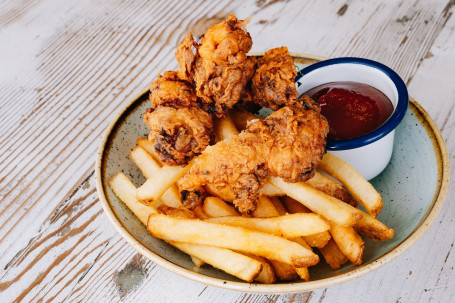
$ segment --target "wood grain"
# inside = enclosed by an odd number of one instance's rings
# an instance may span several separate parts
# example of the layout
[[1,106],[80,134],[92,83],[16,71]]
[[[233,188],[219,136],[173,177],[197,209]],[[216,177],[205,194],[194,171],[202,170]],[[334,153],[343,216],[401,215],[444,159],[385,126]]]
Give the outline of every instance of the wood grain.
[[242,18],[251,16],[252,20],[248,27],[254,42],[252,52],[286,44],[291,51],[331,57],[360,56],[377,60],[395,69],[407,82],[410,93],[432,116],[446,140],[450,158],[455,159],[454,135],[455,123],[455,59],[455,40],[454,1],[338,1],[293,1],[259,0],[254,2],[218,0],[212,1],[140,1],[130,0],[65,2],[54,0],[23,0],[0,2],[0,170],[0,295],[6,302],[113,302],[183,302],[360,302],[451,302],[455,300],[454,241],[455,196],[453,179],[441,214],[425,236],[402,256],[371,274],[340,285],[305,293],[282,295],[247,294],[209,287],[180,277],[163,269],[139,255],[115,232],[103,213],[95,191],[93,169],[98,143],[113,114],[121,109],[124,103],[143,89],[162,71],[177,68],[173,53],[178,42],[189,30],[199,36],[209,26],[233,12]]

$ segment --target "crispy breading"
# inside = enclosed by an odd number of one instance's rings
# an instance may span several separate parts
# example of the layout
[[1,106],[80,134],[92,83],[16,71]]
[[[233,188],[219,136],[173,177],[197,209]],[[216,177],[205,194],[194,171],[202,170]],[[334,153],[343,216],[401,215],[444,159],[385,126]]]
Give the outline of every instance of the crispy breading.
[[144,112],[144,120],[150,129],[149,139],[160,156],[160,160],[169,165],[184,165],[195,156],[199,154],[210,144],[213,127],[212,117],[206,112],[196,107],[182,108],[177,108],[161,106],[154,110],[150,109]]
[[279,47],[267,51],[262,58],[257,60],[257,68],[253,76],[251,83],[251,94],[249,94],[249,98],[254,102],[262,106],[277,110],[283,106],[287,105],[291,105],[296,102],[297,94],[295,83],[296,72],[293,59],[289,54],[287,47]]
[[328,123],[318,112],[311,109],[306,109],[300,102],[295,105],[283,107],[263,120],[254,120],[238,135],[209,147],[198,157],[194,160],[189,171],[179,182],[179,189],[189,191],[200,190],[206,183],[218,188],[228,187],[234,191],[236,197],[233,202],[237,209],[243,213],[251,213],[255,209],[258,192],[264,181],[269,175],[281,177],[290,182],[304,181],[312,176],[317,165],[325,151],[325,139],[328,132]]
[[197,106],[197,98],[194,90],[190,83],[179,78],[176,71],[165,71],[161,77],[161,75],[151,84],[150,91],[150,100],[153,108],[157,108],[160,106],[168,106],[177,108]]
[[[252,44],[251,38],[245,27],[249,20],[238,20],[235,16],[231,15],[227,20],[211,27],[204,34],[200,45],[197,45],[191,35],[186,36],[180,44],[176,53],[176,58],[179,64],[179,76],[183,79],[192,80],[196,88],[196,93],[203,103],[211,105],[207,107],[218,116],[223,116],[225,110],[236,104],[244,93],[247,82],[250,80],[254,72],[255,62],[255,58],[246,55],[251,48]],[[192,49],[194,46],[195,52]]]
[[264,122],[269,128],[271,134],[274,138],[274,143],[269,153],[267,164],[271,175],[280,177],[288,182],[298,182],[307,180],[313,176],[316,168],[325,152],[326,137],[329,131],[328,124],[325,118],[316,111],[311,109],[307,110],[299,104],[284,107],[266,118]]

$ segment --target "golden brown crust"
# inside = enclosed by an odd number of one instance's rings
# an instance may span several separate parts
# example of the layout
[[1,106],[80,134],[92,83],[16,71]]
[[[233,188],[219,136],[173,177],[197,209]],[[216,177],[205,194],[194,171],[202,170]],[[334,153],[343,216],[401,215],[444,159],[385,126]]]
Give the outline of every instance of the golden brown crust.
[[178,71],[177,71],[179,78],[187,81],[192,82],[193,67],[196,56],[198,45],[194,40],[192,33],[191,33],[186,36],[178,46],[176,51],[175,56],[178,62]]
[[271,135],[275,138],[274,143],[270,151],[268,158],[268,167],[271,175],[280,177],[289,182],[297,182],[304,181],[312,177],[315,169],[321,160],[325,150],[326,138],[329,129],[328,124],[325,118],[317,112],[313,110],[307,110],[299,104],[292,106],[286,106],[268,116],[263,122],[269,127]]
[[249,123],[246,130],[235,136],[209,147],[197,158],[193,161],[191,169],[179,182],[180,189],[191,191],[197,190],[207,184],[219,188],[229,187],[234,192],[236,197],[233,202],[237,209],[243,213],[250,213],[255,210],[258,192],[264,181],[269,175],[278,176],[290,182],[303,181],[312,175],[325,150],[325,137],[328,131],[327,121],[318,113],[312,110],[305,110],[300,104],[290,107],[285,107],[273,113],[264,120],[254,120]]
[[167,71],[162,74],[164,75],[159,75],[157,80],[152,83],[150,89],[150,100],[153,108],[157,108],[160,106],[168,106],[176,108],[189,107],[197,105],[197,98],[193,88],[190,83],[180,79],[177,74],[177,72],[171,71]]
[[[205,103],[210,105],[209,109],[219,117],[223,115],[225,110],[236,104],[244,93],[246,84],[251,78],[254,72],[255,61],[255,57],[247,57],[247,52],[251,49],[252,43],[250,35],[244,28],[249,20],[238,20],[235,16],[231,15],[227,20],[209,28],[204,35],[200,45],[197,45],[194,41],[192,35],[188,35],[179,45],[176,53],[176,57],[179,64],[178,74],[183,79],[189,80],[195,85],[197,96]],[[193,46],[195,50],[193,54]]]
[[287,47],[279,47],[267,51],[262,58],[258,59],[257,64],[257,68],[252,79],[251,88],[251,95],[250,97],[252,101],[262,106],[277,110],[285,105],[291,105],[296,102],[297,94],[295,83],[296,72],[293,60],[288,51]]
[[159,107],[154,110],[150,109],[144,113],[144,120],[150,128],[149,139],[160,156],[160,160],[169,165],[184,165],[195,156],[201,153],[210,143],[213,126],[212,117],[204,111],[195,107],[185,108]]

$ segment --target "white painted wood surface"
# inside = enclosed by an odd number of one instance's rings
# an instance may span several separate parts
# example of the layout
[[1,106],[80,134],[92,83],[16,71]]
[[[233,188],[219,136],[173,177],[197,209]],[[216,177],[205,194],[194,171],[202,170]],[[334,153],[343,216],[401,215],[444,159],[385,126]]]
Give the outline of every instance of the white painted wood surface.
[[233,13],[242,18],[252,16],[252,21],[248,28],[255,42],[252,51],[261,51],[286,44],[291,51],[331,57],[358,56],[377,60],[395,69],[407,83],[411,94],[432,116],[445,138],[451,161],[455,158],[455,10],[454,1],[365,1],[357,0],[289,1],[269,0],[247,1],[138,1],[132,0],[96,1],[20,0],[22,1],[0,1],[0,301],[89,302],[435,302],[455,302],[455,252],[454,248],[455,191],[453,177],[443,209],[432,227],[418,243],[394,261],[370,274],[346,283],[305,293],[276,295],[248,294],[208,287],[168,272],[137,254],[113,229],[103,213],[95,190],[93,170],[99,139],[116,111],[127,101],[150,83],[159,72],[177,67],[173,55],[176,44],[189,31],[200,35],[210,25]]

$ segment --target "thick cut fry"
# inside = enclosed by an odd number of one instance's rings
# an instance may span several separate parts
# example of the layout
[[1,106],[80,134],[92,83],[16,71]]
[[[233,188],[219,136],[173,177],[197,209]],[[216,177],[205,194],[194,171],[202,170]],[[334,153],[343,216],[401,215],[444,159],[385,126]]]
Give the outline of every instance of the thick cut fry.
[[[269,260],[273,268],[277,278],[280,281],[290,281],[294,280],[298,278],[298,274],[295,268],[292,266],[288,264],[274,260]],[[307,269],[306,267],[303,268]]]
[[362,238],[356,233],[352,227],[341,226],[330,222],[330,232],[333,239],[339,248],[348,259],[355,265],[359,265],[362,263],[364,254],[364,242]]
[[327,244],[327,245],[322,248],[320,248],[321,253],[326,261],[326,262],[332,269],[336,270],[338,269],[344,264],[348,261],[348,259],[341,251],[333,239],[331,239]]
[[214,217],[235,216],[239,216],[239,214],[235,209],[234,207],[230,205],[218,198],[214,197],[207,197],[204,201],[203,205],[203,209],[205,213],[209,217]]
[[[145,178],[150,179],[155,172],[160,171],[161,164],[157,161],[143,148],[139,146],[137,146],[130,152],[130,156],[135,163],[142,172]],[[178,208],[182,205],[179,192],[175,184],[172,184],[164,193],[160,199],[168,206]]]
[[363,213],[363,217],[354,227],[358,232],[366,236],[375,241],[384,241],[393,238],[394,230],[389,228],[379,221],[368,214]]
[[149,218],[147,227],[150,233],[156,237],[169,241],[173,241],[221,247],[249,253],[290,264],[296,267],[307,267],[317,264],[319,260],[318,256],[309,250],[296,243],[280,237],[239,227],[230,226],[207,222],[199,220],[193,220],[169,217],[161,214],[153,214]]
[[258,276],[254,280],[262,283],[267,284],[275,283],[276,281],[276,276],[273,268],[270,262],[264,258],[251,254],[244,253],[245,255],[258,261],[262,263],[262,269]]
[[275,207],[269,198],[265,196],[260,196],[257,201],[256,208],[253,213],[253,216],[257,218],[263,218],[276,217],[280,215],[280,214]]
[[288,183],[277,177],[271,177],[270,182],[277,187],[284,191],[289,196],[303,204],[314,212],[329,220],[341,225],[352,226],[362,218],[362,214],[355,208],[339,200],[328,195],[309,186],[302,182],[296,183]]
[[219,139],[220,140],[225,140],[231,138],[231,137],[239,134],[239,133],[236,127],[229,114],[230,113],[226,113],[224,118],[223,116],[222,118],[216,120],[214,127],[214,131],[215,137]]
[[136,188],[132,182],[121,172],[119,172],[112,177],[109,181],[109,185],[113,191],[127,206],[136,216],[144,225],[147,225],[147,220],[150,214],[154,213],[158,213],[155,208],[143,204],[136,200]]
[[311,213],[311,210],[309,209],[301,203],[289,196],[285,196],[281,198],[282,202],[286,209],[289,213]]
[[207,215],[203,209],[203,204],[199,204],[198,207],[197,205],[193,211],[197,218],[201,219],[205,219],[211,217]]
[[326,245],[331,238],[330,232],[326,231],[324,232],[323,232],[307,236],[303,237],[303,238],[311,247],[322,248]]
[[[316,233],[317,234],[309,235],[302,238],[312,247],[320,248],[324,247],[331,238],[331,234],[327,231]],[[289,196],[286,196],[281,198],[284,205],[289,213],[310,213],[311,211],[306,207],[302,204]]]
[[239,216],[219,217],[206,219],[206,221],[216,223],[242,227],[267,233],[288,238],[292,238],[309,235],[328,230],[331,227],[327,223],[316,214],[304,214],[290,214],[277,217],[265,218],[248,218]]
[[166,165],[160,160],[160,159],[158,154],[154,148],[152,143],[148,140],[148,138],[143,137],[136,139],[136,144],[141,147],[143,148],[162,166]]
[[136,198],[141,201],[150,201],[148,202],[158,201],[167,189],[185,174],[189,166],[185,167],[175,166],[164,166],[158,171],[151,175],[149,179],[136,191]]
[[163,204],[157,208],[158,211],[166,215],[174,217],[190,219],[197,219],[197,216],[190,210],[182,208],[174,208]]
[[[261,272],[262,264],[256,260],[230,250],[221,248],[194,244],[170,243],[190,255],[195,265],[200,268],[205,262],[216,268],[220,269],[241,279],[250,282]],[[145,205],[136,200],[135,196],[136,188],[132,183],[123,173],[119,172],[110,179],[109,184],[114,192],[138,218],[144,225],[147,225],[147,219],[151,213],[156,214],[157,212],[154,207]]]
[[318,172],[316,172],[313,178],[306,181],[306,184],[310,185],[310,186],[338,199],[347,203],[354,207],[358,206],[357,202],[351,194],[342,185],[330,178]]
[[186,253],[200,259],[216,268],[220,269],[230,274],[248,282],[252,282],[260,273],[262,268],[262,263],[254,259],[239,253],[226,249],[204,245],[196,245],[185,243],[181,243],[173,241],[169,241],[169,243]]
[[205,263],[205,262],[198,258],[194,256],[191,256],[190,254],[191,259],[195,266],[199,268],[203,266]]
[[329,153],[326,153],[319,165],[318,168],[331,176],[341,182],[365,209],[375,218],[376,218],[382,209],[383,203],[380,195],[368,181],[358,172],[347,163],[335,156]]
[[[279,199],[275,197],[268,198],[263,196],[261,196],[258,201],[257,207],[253,215],[255,217],[262,217],[266,218],[275,217],[282,215],[286,215],[286,210]],[[310,278],[308,268],[304,267],[297,268],[292,266],[291,270],[288,265],[285,267],[279,265],[283,264],[285,263],[278,262],[277,268],[279,279],[284,280],[297,274],[302,279],[309,282]],[[304,241],[302,237],[298,237],[291,240],[295,242],[310,250],[311,250],[308,244]]]
[[265,196],[270,196],[268,197],[275,196],[284,196],[285,194],[283,191],[269,183],[270,182],[267,182],[260,188],[259,193]]
[[242,130],[246,129],[246,127],[249,121],[251,121],[255,119],[262,119],[262,118],[246,110],[230,110],[231,118],[237,129],[241,131]]
[[233,191],[229,188],[226,187],[222,188],[218,188],[210,184],[207,184],[204,186],[207,192],[211,195],[219,198],[224,201],[231,202],[235,199],[235,195]]
[[[305,281],[309,281],[310,279],[309,271],[308,268],[304,267],[300,267],[302,268],[294,268],[294,269],[301,279]],[[305,241],[303,237],[298,237],[291,240],[301,245],[306,248],[311,250],[311,248]]]
[[286,209],[283,205],[280,199],[281,198],[275,197],[269,197],[270,200],[279,214],[282,216],[287,214],[288,213]]

